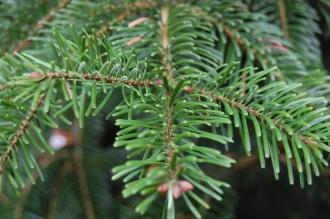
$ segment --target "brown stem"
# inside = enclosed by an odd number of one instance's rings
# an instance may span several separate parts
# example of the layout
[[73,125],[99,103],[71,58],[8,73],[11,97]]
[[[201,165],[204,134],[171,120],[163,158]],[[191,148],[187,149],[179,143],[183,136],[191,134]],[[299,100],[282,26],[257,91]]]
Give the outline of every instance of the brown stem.
[[286,11],[285,0],[278,0],[278,6],[280,18],[281,27],[285,37],[287,38],[289,37],[288,24],[287,13]]
[[[138,87],[143,87],[162,84],[161,80],[150,81],[152,80],[125,80],[121,78],[117,77],[102,76],[98,75],[94,75],[86,74],[88,73],[77,75],[79,74],[66,73],[50,72],[37,76],[41,80],[38,82],[42,82],[44,78],[45,79],[49,78],[50,79],[56,79],[77,80],[84,80],[99,81],[108,83],[112,84],[116,83],[120,83]],[[0,91],[12,88],[18,85],[14,82],[10,82],[7,84],[0,84]]]
[[59,188],[66,174],[72,172],[73,168],[72,162],[69,160],[64,163],[63,163],[58,177],[56,178],[54,183],[55,191],[51,198],[49,202],[48,208],[48,212],[46,218],[49,219],[55,219],[56,213],[56,200],[57,202]]
[[81,75],[76,74],[64,73],[50,72],[40,76],[41,79],[47,78],[58,79],[77,80],[81,79],[82,80],[88,80],[101,81],[109,83],[121,83],[133,86],[141,87],[155,85],[153,84],[157,84],[157,80],[156,82],[147,80],[140,80],[142,81],[134,80],[123,80],[122,78],[105,76],[96,75],[84,74],[79,74]]
[[257,155],[255,154],[252,155],[252,156],[240,158],[236,163],[234,166],[234,170],[238,172],[246,169],[254,165],[259,159]]
[[12,88],[16,85],[13,84],[0,84],[0,91]]
[[170,42],[169,43],[168,23],[169,11],[169,7],[168,5],[161,7],[161,17],[160,34],[161,52],[162,60],[162,64],[165,71],[166,76],[168,81],[171,82],[173,78],[173,71],[171,67],[171,53],[169,48]]
[[85,170],[83,159],[83,150],[81,142],[82,134],[77,123],[77,121],[75,121],[73,128],[73,132],[75,136],[76,142],[77,140],[76,146],[74,151],[74,155],[75,171],[77,176],[80,189],[82,193],[83,201],[85,212],[86,218],[89,219],[95,219],[97,218],[95,212],[93,204],[91,198],[90,192],[87,181],[86,180],[87,178]]

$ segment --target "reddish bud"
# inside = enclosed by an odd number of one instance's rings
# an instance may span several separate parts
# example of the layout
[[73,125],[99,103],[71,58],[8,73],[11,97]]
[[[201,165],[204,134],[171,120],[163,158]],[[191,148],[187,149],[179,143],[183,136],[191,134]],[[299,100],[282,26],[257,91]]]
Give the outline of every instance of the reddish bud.
[[144,17],[140,17],[142,18],[138,18],[132,21],[128,24],[128,27],[131,28],[140,24],[149,19],[150,18]]
[[[172,194],[175,199],[178,199],[182,194],[183,193],[193,190],[194,187],[193,186],[190,182],[183,180],[179,181],[175,182],[177,183],[171,184],[172,188]],[[163,195],[167,193],[169,188],[169,184],[165,183],[163,183],[157,187],[157,191]]]
[[41,76],[43,75],[37,72],[32,72],[29,74],[29,78],[34,79],[43,77]]
[[162,85],[163,84],[163,80],[159,80],[161,79],[155,81],[155,83],[159,85]]
[[282,45],[282,44],[277,43],[275,44],[274,42],[274,44],[267,46],[272,49],[276,49],[281,51],[284,52],[288,52],[288,48],[287,47]]
[[179,185],[175,184],[174,185],[172,189],[172,194],[175,199],[177,199],[181,196],[182,192],[182,191]]
[[187,87],[184,89],[188,94],[189,92],[189,94],[193,92],[193,87]]
[[127,46],[131,46],[135,44],[141,40],[142,40],[144,36],[142,35],[137,37],[136,37],[132,39],[126,43]]
[[160,184],[157,188],[157,190],[158,192],[163,194],[167,193],[168,189],[168,184],[166,183],[162,184]]
[[194,187],[193,186],[190,182],[182,180],[183,181],[179,181],[179,185],[181,189],[182,192],[187,192],[191,190],[193,190]]
[[275,49],[279,50],[283,52],[288,52],[289,49],[285,46],[279,42],[278,42],[271,38],[265,38],[260,41],[265,42],[267,42],[272,43],[266,47],[269,47],[267,48]]

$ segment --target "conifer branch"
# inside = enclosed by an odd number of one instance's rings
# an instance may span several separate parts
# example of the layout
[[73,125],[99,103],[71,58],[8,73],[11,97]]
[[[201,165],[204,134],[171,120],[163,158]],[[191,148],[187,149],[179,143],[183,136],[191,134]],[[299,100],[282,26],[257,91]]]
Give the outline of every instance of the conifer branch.
[[[301,63],[296,51],[318,50],[313,35],[316,29],[310,30],[297,44],[300,50],[295,49],[294,43],[305,31],[298,18],[298,29],[294,29],[295,16],[313,25],[315,16],[303,15],[304,7],[293,7],[284,0],[259,1],[248,2],[254,7],[258,4],[262,11],[252,12],[242,3],[232,0],[211,0],[201,3],[197,1],[155,1],[147,0],[112,3],[105,2],[59,0],[59,5],[52,9],[27,35],[27,39],[19,43],[14,50],[15,56],[5,56],[0,65],[2,78],[0,88],[2,98],[0,110],[6,120],[1,123],[1,133],[0,179],[5,176],[16,191],[23,189],[23,202],[16,206],[18,217],[22,215],[27,196],[32,186],[20,176],[23,167],[31,182],[35,181],[35,171],[38,167],[31,144],[40,152],[47,150],[52,152],[55,146],[49,145],[42,132],[47,131],[47,127],[57,128],[59,124],[71,125],[73,116],[78,120],[80,129],[87,126],[85,119],[109,109],[107,118],[114,117],[119,129],[113,147],[124,147],[129,153],[127,162],[112,169],[114,181],[122,177],[124,183],[123,196],[128,197],[139,194],[146,197],[135,207],[138,213],[144,214],[160,196],[166,195],[164,217],[175,219],[175,200],[181,198],[197,219],[205,214],[195,203],[208,209],[212,203],[205,195],[221,201],[223,192],[221,188],[230,186],[210,173],[208,166],[230,167],[238,158],[238,163],[233,169],[239,172],[259,160],[262,168],[266,167],[266,159],[270,159],[276,180],[284,163],[286,165],[290,183],[295,183],[293,169],[297,169],[303,186],[306,176],[308,185],[312,183],[312,174],[320,175],[319,169],[327,165],[325,154],[330,151],[328,139],[330,135],[328,124],[330,119],[324,97],[312,98],[296,91],[300,84],[288,84],[284,82],[273,82],[272,74],[278,78],[286,77],[288,73],[306,74],[305,63]],[[79,193],[84,200],[82,204],[86,218],[95,219],[99,209],[93,195],[94,188],[89,185],[89,171],[85,170],[85,154],[80,142],[72,154],[73,162],[66,160],[61,172],[56,174],[55,187],[62,186],[64,177],[68,170],[75,175]],[[249,158],[241,159],[231,153],[223,153],[218,147],[227,146],[235,141],[236,145],[241,143]],[[58,210],[59,193],[54,195],[49,205],[48,218],[55,218]],[[37,48],[45,49],[21,54],[15,53],[36,42],[43,42]],[[278,26],[271,24],[262,13],[270,13]],[[270,69],[271,65],[277,65],[285,75],[278,76],[279,70]],[[39,54],[47,54],[47,60],[38,59]],[[72,24],[71,32],[62,24]],[[50,42],[51,33],[54,40],[47,46],[44,42]],[[259,71],[254,67],[262,67],[264,71]],[[294,6],[298,5],[304,0],[299,0]],[[312,45],[303,45],[304,41]],[[23,109],[17,114],[17,108]],[[37,121],[41,126],[34,126]],[[259,153],[251,154],[256,149]],[[52,47],[54,52],[47,51]]]
[[[196,9],[192,10],[192,15],[198,16],[202,15],[207,17],[213,24],[215,27],[219,25],[221,26],[221,28],[226,36],[230,39],[231,39],[237,43],[241,50],[246,52],[250,49],[252,53],[255,58],[255,63],[258,64],[262,62],[263,61],[267,65],[271,63],[270,59],[266,56],[261,55],[256,49],[251,49],[240,37],[235,34],[235,30],[234,32],[230,27],[226,25],[216,17],[211,15],[205,11],[201,9],[197,10]],[[283,79],[283,73],[278,69],[276,73],[274,76],[280,79]],[[265,48],[261,48],[262,50],[261,54],[262,53],[266,54]]]
[[96,81],[105,82],[111,84],[120,83],[133,86],[140,87],[150,86],[158,83],[157,81],[143,80],[129,80],[118,77],[113,77],[97,75],[89,74],[85,73],[81,74],[61,73],[55,72],[48,72],[50,73],[41,74],[40,77],[41,81],[46,78],[55,79],[77,80],[88,81]]
[[[130,3],[126,5],[125,6],[126,9],[125,12],[119,15],[114,19],[107,24],[102,25],[100,29],[96,32],[96,36],[99,37],[99,36],[108,32],[112,30],[113,25],[121,21],[126,19],[129,16],[139,11],[149,9],[156,6],[158,4],[155,2],[151,2],[145,1],[147,2],[142,1],[140,2],[136,2]],[[110,8],[113,10],[117,9],[120,6],[116,5],[110,5]]]
[[[248,46],[233,32],[229,27],[222,23],[220,23],[226,36],[231,39],[232,39],[239,45],[243,52],[249,50]],[[262,62],[260,61],[264,61],[266,65],[270,64],[270,60],[266,57],[262,57],[257,50],[253,49],[252,52],[255,57],[255,63],[258,64]],[[282,77],[283,79],[283,74],[278,70],[277,74],[275,74],[273,75],[281,79]],[[214,22],[216,23],[220,22],[215,19],[214,18]]]
[[[321,31],[319,25],[319,17],[314,7],[317,3],[313,5],[303,0],[287,1],[289,0],[267,0],[265,1],[255,1],[251,9],[254,13],[259,12],[264,14],[267,22],[274,24],[281,30],[282,38],[289,43],[286,47],[290,46],[290,53],[295,55],[300,61],[305,63],[299,65],[309,66],[310,65],[321,64],[320,55],[320,45],[317,36]],[[276,45],[275,43],[274,48],[281,50],[281,45]]]
[[13,137],[11,138],[10,143],[6,150],[0,157],[0,172],[1,174],[4,170],[4,166],[5,162],[9,159],[12,153],[16,148],[21,138],[29,127],[39,110],[43,103],[46,96],[46,94],[42,94],[39,98],[34,107],[34,108],[27,112],[25,119],[21,122]]
[[[167,173],[167,181],[165,184],[172,188],[172,182],[170,181],[176,180],[177,174],[177,167],[172,165],[175,158],[173,145],[174,131],[173,106],[173,102],[171,101],[173,93],[172,88],[169,88],[167,84],[166,89],[166,94],[164,118],[165,126],[165,140],[164,138],[165,146]],[[161,58],[161,62],[163,67],[166,80],[169,85],[172,85],[173,81],[173,73],[170,61],[171,59],[171,55],[169,45],[169,23],[169,5],[165,3],[160,10],[160,40],[161,52],[160,50]],[[167,200],[167,218],[171,218],[175,215],[171,215],[174,213],[174,203],[169,200],[173,200],[172,195],[172,189],[168,189],[170,190],[166,192],[168,197]]]
[[12,83],[7,83],[9,84],[0,84],[0,91],[6,90],[14,87],[16,85]]
[[[129,80],[118,77],[112,77],[108,76],[96,75],[86,73],[80,74],[67,73],[51,72],[41,74],[38,73],[37,79],[38,78],[40,79],[36,82],[42,83],[44,79],[63,79],[68,80],[89,81],[104,82],[110,84],[115,84],[119,83],[137,87],[148,87],[154,85],[160,85],[163,83],[162,80],[153,80],[155,81],[147,80]],[[14,83],[16,82],[10,82],[6,84],[0,84],[0,91],[10,89],[20,84],[18,83],[20,82]]]
[[[51,21],[55,17],[57,12],[64,8],[69,4],[71,0],[60,0],[60,1],[54,8],[50,10],[50,12],[39,21],[37,23],[33,28],[33,33],[34,33],[40,30],[45,27],[45,23]],[[13,54],[15,54],[23,50],[32,44],[32,40],[28,39],[25,39],[21,41],[14,47]]]
[[[208,91],[202,89],[197,91],[204,95],[206,95],[210,97],[216,101],[227,103],[232,106],[232,107],[240,110],[244,109],[245,110],[252,115],[253,115],[260,120],[266,122],[267,119],[271,120],[278,128],[289,135],[290,135],[284,127],[280,122],[274,119],[268,118],[266,118],[267,116],[258,111],[253,109],[250,107],[238,102],[234,100],[232,100],[227,97],[219,95],[215,95]],[[301,135],[293,132],[291,135],[295,135],[303,142],[308,145],[310,145],[319,146],[319,145],[318,141],[313,138]],[[194,89],[189,87],[185,89],[187,90],[186,91],[190,92]]]
[[128,16],[130,15],[130,12],[127,11],[122,14],[121,14],[118,16],[113,20],[107,24],[102,25],[100,29],[95,33],[96,37],[102,36],[101,35],[111,31],[113,25],[123,20]]
[[102,9],[107,10],[117,10],[121,8],[125,8],[127,10],[143,9],[147,9],[151,7],[151,6],[155,6],[157,3],[156,1],[146,0],[142,0],[144,1],[138,0],[140,1],[124,3],[120,4],[108,4]]
[[[171,54],[169,46],[170,39],[168,26],[170,9],[168,5],[166,4],[161,7],[161,20],[160,31],[161,51],[162,63],[164,70],[166,78],[169,84],[173,84],[173,70],[171,66]],[[174,150],[171,145],[173,142],[174,132],[173,109],[173,103],[171,103],[172,90],[167,90],[166,95],[165,124],[166,122],[165,135],[165,148],[166,148],[168,167],[173,160]],[[169,177],[172,179],[176,177],[176,172],[170,173]]]

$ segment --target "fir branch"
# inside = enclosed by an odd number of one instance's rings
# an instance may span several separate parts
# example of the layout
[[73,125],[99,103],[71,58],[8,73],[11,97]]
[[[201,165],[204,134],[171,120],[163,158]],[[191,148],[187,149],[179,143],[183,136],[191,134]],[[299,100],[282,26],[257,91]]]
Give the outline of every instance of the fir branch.
[[6,150],[0,157],[0,174],[4,172],[4,166],[5,162],[9,159],[12,153],[16,148],[21,138],[29,127],[42,105],[46,96],[46,94],[41,94],[35,106],[31,110],[27,112],[25,119],[21,122],[13,137],[11,138],[10,143]]
[[14,84],[10,82],[11,83],[4,84],[0,84],[0,91],[1,91],[13,88],[15,85],[16,84]]
[[85,73],[79,74],[65,73],[51,72],[47,72],[49,73],[41,74],[40,77],[40,82],[41,80],[46,78],[53,79],[60,79],[73,80],[90,81],[94,81],[105,82],[111,84],[121,83],[124,84],[139,87],[145,87],[158,84],[159,82],[160,81],[140,80],[129,80],[118,77],[113,77],[91,74]]
[[[173,74],[170,62],[170,58],[169,41],[168,25],[169,11],[169,7],[168,5],[164,5],[161,9],[161,17],[160,34],[161,48],[162,62],[166,77],[168,82],[171,84],[173,79]],[[166,111],[165,115],[166,129],[165,133],[166,137],[165,138],[168,162],[171,162],[173,157],[173,152],[171,148],[171,145],[173,138],[174,129],[173,124],[173,107],[170,101],[172,94],[172,93],[169,89],[166,93]]]
[[[161,49],[160,53],[162,58],[162,64],[165,72],[164,73],[167,81],[171,86],[174,82],[173,75],[173,70],[171,64],[171,52],[169,47],[170,43],[169,28],[169,15],[170,11],[169,6],[170,5],[164,4],[161,9],[161,13],[160,20],[161,18],[160,29],[160,43]],[[175,179],[176,175],[177,168],[174,168],[174,172],[172,172],[173,168],[169,166],[173,161],[174,149],[171,144],[173,143],[174,131],[173,106],[173,102],[171,102],[173,92],[171,88],[167,88],[166,92],[165,115],[165,145],[167,157],[168,166],[169,170],[169,177],[171,180]],[[161,83],[164,84],[164,82]]]
[[[217,104],[207,102],[211,99],[198,95],[186,96],[182,94],[184,80],[178,80],[178,75],[174,75],[178,70],[172,66],[172,48],[175,52],[174,47],[170,47],[172,39],[171,31],[176,31],[174,25],[178,17],[185,17],[181,10],[173,10],[166,4],[160,8],[159,54],[158,59],[159,67],[163,72],[164,80],[159,82],[160,86],[154,87],[159,95],[153,92],[147,95],[143,102],[127,103],[127,108],[121,107],[120,111],[113,114],[115,116],[119,115],[128,110],[134,105],[134,110],[140,110],[149,114],[144,121],[134,120],[130,115],[127,120],[119,119],[115,122],[121,129],[114,145],[116,147],[125,146],[128,150],[143,149],[135,152],[144,153],[143,160],[130,161],[113,169],[114,174],[113,179],[117,179],[127,174],[125,189],[123,193],[125,197],[141,192],[142,196],[148,194],[147,190],[154,192],[146,200],[157,197],[159,193],[167,195],[166,217],[170,219],[175,218],[175,203],[174,199],[178,199],[182,194],[185,200],[190,202],[190,198],[186,197],[183,193],[193,190],[194,185],[201,190],[209,185],[214,192],[209,191],[213,197],[220,201],[220,188],[224,183],[217,181],[212,186],[197,163],[207,163],[226,167],[230,166],[233,160],[221,154],[221,152],[197,145],[192,138],[206,138],[216,142],[225,143],[232,140],[222,135],[215,135],[198,129],[202,125],[211,126],[223,125],[231,122],[221,113],[211,108],[220,108]],[[143,201],[135,210],[143,214],[151,203]],[[131,171],[140,173],[138,177],[130,178]],[[144,134],[136,137],[135,128]],[[179,20],[180,25],[185,25],[185,21]],[[139,187],[145,182],[147,183],[146,187]],[[125,166],[130,167],[127,172],[124,168]],[[195,166],[190,159],[196,160]],[[193,212],[197,217],[200,213]],[[188,31],[195,31],[192,27]],[[141,92],[138,96],[144,96]],[[197,173],[191,176],[191,172]],[[180,185],[185,183],[185,187]],[[188,23],[192,21],[187,19]],[[158,124],[162,124],[160,128]]]
[[123,7],[127,10],[143,9],[147,9],[151,7],[151,6],[155,6],[157,3],[156,1],[146,0],[142,1],[130,2],[127,3],[119,4],[109,4],[104,7],[105,10],[109,10],[109,9],[113,10],[117,10],[123,8]]
[[126,11],[125,13],[121,14],[118,16],[108,24],[106,24],[102,25],[100,29],[96,32],[96,37],[102,36],[101,35],[111,31],[113,25],[123,20],[129,16],[130,14],[130,12]]
[[[236,35],[234,31],[231,30],[229,26],[225,25],[224,23],[219,21],[215,18],[216,19],[212,19],[214,25],[216,26],[216,24],[220,22],[220,24],[225,34],[228,38],[232,39],[237,42],[242,51],[248,52],[249,48],[248,47],[244,42],[244,41],[240,39],[240,37]],[[258,50],[253,49],[252,52],[252,53],[255,57],[255,61],[256,65],[261,64],[262,60],[266,65],[270,65],[271,61],[266,57],[262,57],[258,51]],[[281,71],[279,69],[272,75],[279,79],[283,79],[283,75]],[[265,48],[261,48],[261,53],[266,53]],[[242,78],[242,81],[245,83],[246,74],[245,77]]]
[[[51,21],[55,17],[57,12],[64,8],[69,4],[71,0],[60,0],[60,2],[54,8],[50,10],[50,12],[39,21],[38,20],[37,24],[33,27],[32,32],[35,33],[45,27],[45,23]],[[24,39],[16,45],[13,51],[13,54],[15,54],[23,50],[32,44],[32,40],[28,39]]]
[[[227,37],[232,39],[237,42],[238,45],[240,46],[241,50],[246,52],[251,49],[236,35],[234,31],[231,30],[231,28],[222,23],[220,23],[222,27],[224,32],[227,36]],[[255,57],[255,62],[257,65],[263,62],[267,65],[270,65],[271,63],[270,59],[266,56],[261,55],[260,53],[266,54],[267,52],[264,50],[267,48],[262,48],[260,52],[254,49],[253,48],[252,53]],[[275,72],[274,76],[278,78],[279,79],[283,79],[283,74],[279,69]],[[216,19],[213,19],[214,24],[216,24],[220,22]]]
[[[4,147],[5,152],[0,159],[0,168],[6,160],[12,161],[17,153],[24,162],[25,149],[29,143],[24,134],[29,134],[29,124],[38,131],[31,120],[38,115],[38,122],[57,124],[57,118],[70,123],[65,116],[72,108],[75,117],[79,120],[79,125],[83,128],[85,117],[96,114],[106,107],[115,89],[121,86],[107,86],[111,84],[122,85],[122,101],[109,115],[117,118],[116,123],[120,129],[114,147],[124,147],[130,152],[127,163],[113,168],[114,180],[124,177],[125,187],[122,194],[126,197],[140,193],[147,196],[137,207],[136,212],[145,213],[160,194],[167,194],[167,218],[175,218],[174,200],[182,196],[186,204],[198,219],[202,216],[193,204],[197,203],[207,208],[209,204],[199,198],[199,191],[221,201],[222,187],[228,184],[204,174],[203,166],[211,164],[229,168],[235,161],[213,146],[226,145],[233,142],[233,125],[238,128],[245,151],[249,156],[253,145],[258,149],[261,166],[265,167],[265,158],[270,158],[273,164],[275,177],[279,176],[281,162],[287,164],[290,183],[294,181],[292,167],[297,168],[302,182],[305,170],[308,184],[312,182],[311,167],[318,176],[318,168],[328,164],[322,155],[330,150],[327,145],[329,137],[328,123],[330,116],[326,114],[326,108],[312,109],[311,105],[322,103],[322,98],[307,98],[302,94],[290,93],[297,86],[280,83],[269,83],[269,76],[275,71],[267,70],[258,72],[251,66],[257,64],[266,69],[273,64],[284,60],[284,66],[288,66],[290,53],[274,54],[270,52],[271,46],[280,46],[283,39],[279,29],[263,21],[259,22],[253,14],[231,1],[221,2],[210,0],[204,5],[178,4],[166,2],[158,10],[155,16],[147,13],[130,22],[125,20],[140,10],[152,7],[153,3],[134,2],[107,6],[113,13],[105,19],[110,24],[102,26],[95,36],[80,34],[103,24],[103,12],[99,14],[93,10],[103,8],[101,3],[80,4],[88,15],[82,15],[79,10],[80,2],[63,11],[64,23],[70,20],[65,18],[73,12],[76,20],[81,16],[79,31],[73,31],[73,38],[69,39],[60,34],[54,33],[55,40],[53,62],[42,61],[27,54],[18,54],[15,58],[4,61],[3,76],[9,82],[0,86],[5,98],[13,96],[14,104],[3,102],[3,112],[16,113],[11,107],[26,106],[32,100],[34,89],[40,85],[36,93],[48,91],[34,106],[21,123],[16,116],[10,117],[5,125],[14,124],[13,128],[4,127],[4,143],[11,135],[9,147]],[[97,216],[92,202],[83,160],[82,148],[77,148],[74,155],[75,169],[81,193],[84,199],[85,216],[91,219]],[[16,168],[16,158],[11,170],[6,172],[14,188],[25,187]],[[51,202],[50,217],[55,217],[56,195]],[[59,112],[52,119],[48,114],[59,108]],[[255,136],[249,130],[249,123],[255,127]],[[98,105],[102,90],[107,95]],[[110,39],[103,34],[114,29]],[[256,162],[258,157],[254,154],[248,161]],[[45,105],[43,114],[37,112],[41,105]],[[242,61],[239,66],[233,62],[238,59]],[[48,26],[57,26],[56,19]],[[33,164],[29,166],[22,162],[25,168],[33,168]],[[88,22],[87,29],[83,30],[84,22]],[[63,100],[56,97],[64,98],[67,102],[63,108]],[[48,39],[49,35],[45,33],[42,40]],[[22,85],[15,89],[7,89],[16,85]],[[23,72],[32,72],[27,78]],[[34,159],[32,149],[28,155]],[[47,145],[46,140],[40,135],[43,143]],[[163,74],[163,80],[159,80],[159,74]],[[275,28],[268,33],[267,27]],[[247,166],[245,161],[240,161],[243,166]],[[61,32],[68,33],[64,27]],[[292,17],[288,10],[288,18]]]
[[264,13],[267,21],[278,26],[284,39],[290,42],[289,48],[299,59],[302,65],[308,67],[321,65],[319,40],[317,38],[317,34],[321,33],[318,23],[319,23],[319,17],[315,9],[310,5],[308,1],[302,0],[289,1],[285,0],[266,0],[262,1],[253,1],[251,8],[254,13],[259,12]]
[[[249,46],[236,34],[234,30],[216,17],[211,15],[206,11],[201,8],[195,8],[190,12],[195,16],[202,16],[200,15],[207,17],[212,23],[215,28],[220,24],[221,28],[226,36],[230,39],[231,39],[238,44],[241,50],[246,52],[251,51],[254,57],[255,57],[255,61],[253,61],[257,64],[259,64],[263,62],[267,65],[271,65],[271,60],[264,54],[267,54],[266,49],[267,48],[261,48],[259,52],[259,50],[249,48]],[[283,79],[283,74],[279,69],[275,72],[274,76],[280,79]]]
[[[96,36],[98,37],[110,31],[111,31],[113,25],[114,25],[119,22],[124,20],[129,16],[139,11],[149,9],[154,7],[158,4],[156,2],[152,2],[146,1],[147,2],[140,1],[142,2],[135,2],[124,5],[126,9],[125,12],[119,15],[114,19],[112,20],[107,24],[103,24],[100,29],[96,32]],[[112,5],[109,7],[113,10],[117,9],[120,7],[117,5]]]
[[[216,101],[220,101],[221,102],[230,104],[232,107],[240,110],[244,109],[245,110],[252,115],[253,115],[261,121],[267,122],[265,121],[270,120],[278,127],[278,128],[289,135],[290,135],[284,127],[282,123],[276,120],[277,119],[266,118],[267,116],[257,110],[252,109],[252,108],[241,103],[224,96],[219,95],[215,95],[212,93],[208,91],[204,90],[198,90],[196,91],[202,94],[210,97]],[[313,138],[301,135],[293,132],[292,135],[296,135],[301,141],[308,145],[320,146],[317,140]],[[190,87],[189,87],[185,89],[187,90],[186,91],[190,92],[194,89]]]

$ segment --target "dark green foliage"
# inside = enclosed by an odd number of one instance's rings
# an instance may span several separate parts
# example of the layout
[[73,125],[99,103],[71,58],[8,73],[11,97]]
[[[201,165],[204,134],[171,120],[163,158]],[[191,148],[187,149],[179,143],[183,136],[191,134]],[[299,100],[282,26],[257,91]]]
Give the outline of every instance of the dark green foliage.
[[[41,1],[36,0],[26,1],[22,0],[14,1],[8,0],[4,0],[0,2],[0,37],[2,41],[0,48],[0,54],[2,54],[9,49],[14,49],[12,46],[29,35],[31,31],[31,27],[35,27],[36,23],[57,3],[57,0],[53,0]],[[35,13],[30,13],[33,11]]]
[[[301,186],[312,184],[313,176],[320,176],[328,164],[330,131],[329,125],[327,77],[320,61],[320,50],[316,35],[320,33],[317,10],[303,0],[296,1],[292,4],[285,0],[249,1],[217,0],[199,1],[88,1],[76,0],[37,4],[33,1],[18,7],[19,1],[0,3],[0,12],[6,20],[1,37],[8,43],[0,49],[7,52],[0,59],[0,179],[10,198],[14,200],[13,192],[24,197],[17,200],[14,214],[7,217],[26,218],[44,217],[83,218],[140,218],[132,210],[151,218],[162,217],[171,219],[177,217],[215,218],[219,215],[230,218],[234,203],[224,202],[225,211],[209,210],[230,191],[226,173],[231,173],[235,160],[243,151],[260,162],[261,167],[271,166],[276,180],[284,170],[291,185],[297,180]],[[54,129],[72,130],[75,147],[57,151],[47,165],[41,161],[50,159],[44,152],[55,153],[48,140]],[[14,12],[25,12],[32,7],[39,8],[37,18],[46,15],[42,25],[29,32],[24,30],[23,25],[33,26],[34,18],[16,23],[11,21]],[[101,148],[105,127],[104,119],[112,120],[119,129],[113,147]],[[325,10],[319,10],[326,24],[329,16]],[[327,7],[327,1],[318,1],[315,5]],[[4,8],[11,6],[8,20]],[[124,182],[110,183],[110,178]],[[317,75],[323,81],[315,80]],[[238,155],[233,156],[228,149]]]

